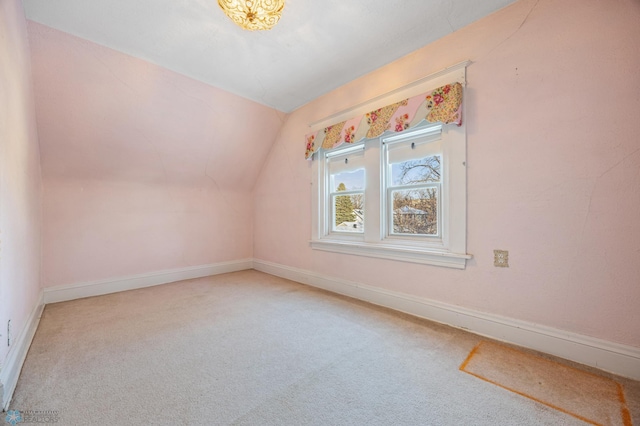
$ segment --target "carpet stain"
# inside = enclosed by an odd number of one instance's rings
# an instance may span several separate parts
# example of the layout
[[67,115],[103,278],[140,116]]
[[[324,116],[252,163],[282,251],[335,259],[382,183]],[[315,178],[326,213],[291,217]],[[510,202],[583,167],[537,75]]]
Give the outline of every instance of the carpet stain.
[[632,426],[631,416],[627,406],[622,385],[611,379],[561,364],[557,362],[503,345],[488,341],[483,341],[474,347],[461,365],[460,370],[497,386],[538,402],[593,425]]

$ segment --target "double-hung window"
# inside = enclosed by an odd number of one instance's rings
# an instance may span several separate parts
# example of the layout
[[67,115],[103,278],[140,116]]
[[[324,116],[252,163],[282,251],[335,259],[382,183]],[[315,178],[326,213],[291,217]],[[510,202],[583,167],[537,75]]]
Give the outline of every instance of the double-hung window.
[[355,144],[343,144],[337,148],[317,151],[313,158],[312,248],[354,255],[373,257],[463,269],[471,255],[466,253],[466,134],[464,123],[460,126],[423,121],[401,131],[388,131],[375,138],[365,138]]
[[417,237],[427,241],[441,240],[442,232],[441,226],[442,222],[441,202],[442,196],[442,174],[443,170],[442,159],[441,126],[433,126],[428,128],[413,132],[384,142],[384,153],[383,162],[384,174],[383,181],[385,188],[386,237]]

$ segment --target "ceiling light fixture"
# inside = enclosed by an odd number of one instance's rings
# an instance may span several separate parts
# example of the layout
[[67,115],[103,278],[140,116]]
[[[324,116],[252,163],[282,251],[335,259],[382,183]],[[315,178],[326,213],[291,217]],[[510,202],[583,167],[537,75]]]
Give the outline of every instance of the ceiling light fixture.
[[284,0],[218,0],[218,3],[224,12],[231,20],[242,28],[248,30],[267,30],[276,25],[280,18],[284,5]]

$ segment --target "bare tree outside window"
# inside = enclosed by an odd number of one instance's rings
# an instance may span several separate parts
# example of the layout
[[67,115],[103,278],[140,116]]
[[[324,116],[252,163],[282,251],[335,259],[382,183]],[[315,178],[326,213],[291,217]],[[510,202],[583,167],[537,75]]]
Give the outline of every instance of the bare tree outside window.
[[364,207],[364,194],[353,194],[355,195],[351,195],[351,201],[354,210],[362,210]]
[[393,213],[393,233],[400,234],[427,235],[438,235],[438,210],[439,184],[441,177],[441,156],[431,156],[420,159],[411,160],[396,164],[392,164],[392,178],[394,186],[416,186],[416,188],[403,188],[392,191]]
[[395,176],[393,185],[404,185],[417,184],[429,182],[440,182],[441,176],[441,161],[440,156],[433,156],[415,160],[406,161],[398,164],[400,172],[396,180]]
[[438,203],[437,190],[433,189],[422,189],[418,190],[405,190],[393,191],[393,232],[404,234],[417,234],[436,235],[438,230],[437,203]]

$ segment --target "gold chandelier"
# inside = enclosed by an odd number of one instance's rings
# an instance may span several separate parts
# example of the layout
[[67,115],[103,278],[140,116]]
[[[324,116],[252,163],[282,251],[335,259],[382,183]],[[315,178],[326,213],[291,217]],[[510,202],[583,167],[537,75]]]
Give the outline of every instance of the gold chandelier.
[[218,0],[219,5],[227,16],[235,23],[245,30],[267,30],[276,25],[280,18],[284,5],[284,0]]

